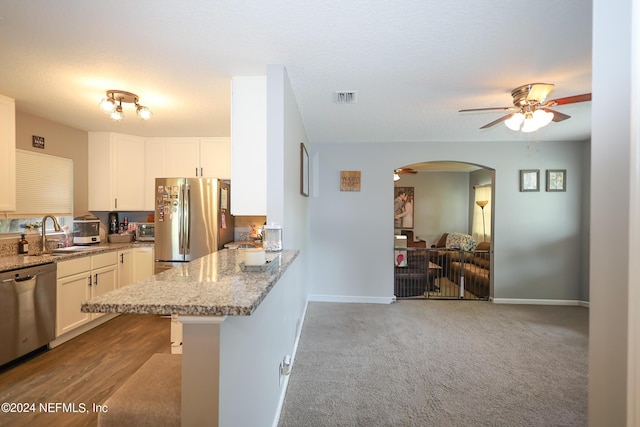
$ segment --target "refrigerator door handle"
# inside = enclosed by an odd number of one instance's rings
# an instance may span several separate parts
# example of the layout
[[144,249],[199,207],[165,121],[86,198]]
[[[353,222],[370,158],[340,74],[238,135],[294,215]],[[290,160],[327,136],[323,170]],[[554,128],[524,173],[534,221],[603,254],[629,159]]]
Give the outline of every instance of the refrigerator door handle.
[[183,224],[184,236],[183,245],[184,249],[183,254],[190,254],[190,210],[191,198],[190,185],[185,183],[186,194],[186,198],[184,198],[183,215]]
[[185,250],[184,245],[185,237],[184,239],[185,229],[185,186],[183,183],[180,187],[180,204],[179,211],[180,216],[179,218],[178,237],[178,241],[179,249],[178,247],[179,254],[183,255]]

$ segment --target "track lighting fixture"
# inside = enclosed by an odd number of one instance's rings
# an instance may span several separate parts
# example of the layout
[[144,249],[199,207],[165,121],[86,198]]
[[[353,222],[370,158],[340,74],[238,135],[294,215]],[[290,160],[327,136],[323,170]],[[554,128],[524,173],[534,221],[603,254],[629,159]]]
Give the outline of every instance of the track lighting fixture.
[[149,108],[138,103],[139,99],[138,96],[132,93],[120,90],[107,90],[106,95],[99,104],[100,109],[114,121],[119,123],[124,117],[124,113],[122,107],[122,103],[133,103],[136,107],[136,114],[143,120],[148,120],[153,114]]

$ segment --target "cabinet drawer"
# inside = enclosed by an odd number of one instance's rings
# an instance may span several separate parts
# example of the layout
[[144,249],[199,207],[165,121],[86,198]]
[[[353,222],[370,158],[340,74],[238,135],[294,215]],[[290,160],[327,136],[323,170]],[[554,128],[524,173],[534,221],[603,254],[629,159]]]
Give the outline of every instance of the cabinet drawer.
[[115,265],[117,262],[118,257],[117,255],[117,251],[113,251],[105,253],[98,254],[91,256],[91,269],[101,268],[106,266]]
[[68,276],[88,271],[91,269],[91,257],[87,256],[70,260],[58,262],[57,265],[57,278],[67,277]]

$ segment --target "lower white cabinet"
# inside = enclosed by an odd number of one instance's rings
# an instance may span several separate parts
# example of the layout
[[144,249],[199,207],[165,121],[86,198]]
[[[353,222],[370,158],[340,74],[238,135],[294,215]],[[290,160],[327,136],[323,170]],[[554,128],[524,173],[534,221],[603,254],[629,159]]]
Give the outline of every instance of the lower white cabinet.
[[57,263],[57,301],[56,324],[56,337],[60,336],[103,315],[101,314],[82,313],[80,309],[82,303],[91,298],[116,289],[117,281],[117,252],[107,252]]
[[153,247],[138,247],[133,249],[133,261],[132,282],[134,282],[145,279],[154,275],[155,263],[155,253]]
[[118,289],[128,285],[132,283],[133,275],[133,249],[125,249],[117,251],[118,267]]

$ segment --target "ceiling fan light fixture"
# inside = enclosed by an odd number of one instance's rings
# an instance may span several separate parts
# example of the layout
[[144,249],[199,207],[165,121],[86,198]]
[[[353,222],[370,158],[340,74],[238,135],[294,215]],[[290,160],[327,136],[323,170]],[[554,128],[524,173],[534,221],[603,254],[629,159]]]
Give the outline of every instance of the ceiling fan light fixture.
[[535,120],[538,127],[539,128],[543,127],[547,125],[553,120],[554,116],[553,112],[543,110],[541,109],[537,109],[533,114],[533,120]]
[[524,114],[520,113],[514,113],[510,118],[505,121],[505,125],[510,129],[515,131],[519,131],[523,121],[524,121]]

